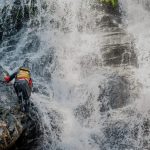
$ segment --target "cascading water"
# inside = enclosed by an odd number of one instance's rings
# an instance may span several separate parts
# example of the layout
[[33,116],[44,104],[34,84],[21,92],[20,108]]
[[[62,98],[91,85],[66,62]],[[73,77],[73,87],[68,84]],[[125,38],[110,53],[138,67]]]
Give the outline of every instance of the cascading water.
[[[6,0],[8,1],[0,0],[0,7],[1,16],[0,21],[0,64],[11,72],[15,70],[24,62],[25,58],[29,58],[31,70],[34,81],[34,87],[32,96],[32,100],[38,109],[42,119],[43,129],[44,135],[42,141],[39,145],[39,149],[48,150],[54,150],[58,149],[67,150],[81,150],[85,149],[90,150],[126,150],[128,149],[133,150],[150,149],[149,136],[150,129],[149,110],[149,60],[149,31],[147,31],[149,24],[149,10],[150,2],[147,0],[120,0],[119,5],[115,8],[102,4],[96,0],[91,1],[89,0],[31,0]],[[29,145],[27,149],[36,149]]]

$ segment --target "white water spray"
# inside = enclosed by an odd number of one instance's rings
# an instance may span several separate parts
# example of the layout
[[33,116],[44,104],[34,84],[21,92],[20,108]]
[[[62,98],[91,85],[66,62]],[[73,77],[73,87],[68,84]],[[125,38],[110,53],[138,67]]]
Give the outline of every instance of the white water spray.
[[[49,144],[51,149],[57,149],[57,147],[66,150],[86,150],[133,149],[141,149],[145,148],[144,142],[149,136],[145,137],[143,129],[144,120],[141,111],[148,115],[149,105],[149,89],[150,85],[149,58],[149,31],[147,30],[149,26],[149,16],[148,7],[144,7],[149,1],[142,2],[137,0],[120,0],[119,3],[124,12],[121,16],[124,23],[118,23],[115,19],[115,15],[106,13],[102,8],[98,1],[82,0],[46,0],[44,1],[38,0],[36,5],[39,11],[37,17],[30,18],[28,25],[32,25],[35,20],[39,27],[34,27],[21,30],[21,37],[14,52],[7,55],[2,62],[4,66],[7,64],[7,59],[11,57],[12,60],[21,55],[30,58],[37,68],[34,74],[37,80],[46,90],[48,96],[44,96],[40,93],[32,95],[32,100],[39,109],[42,116],[43,127],[45,130],[45,142],[52,138],[57,143]],[[40,45],[37,50],[27,53],[20,51],[29,43],[32,38],[32,34],[38,38]],[[137,66],[131,63],[132,47],[129,43],[134,43],[134,52],[137,58]],[[50,66],[43,66],[50,60],[43,61],[50,54],[53,50],[53,60]],[[46,71],[51,73],[51,80],[44,77]],[[56,124],[60,127],[55,130],[59,133],[54,133],[52,125],[56,128]],[[129,63],[125,64],[124,63],[126,57],[129,58]],[[105,110],[101,111],[99,110],[103,106]],[[18,60],[22,63],[23,57]],[[121,52],[125,46],[125,52]],[[11,65],[16,67],[13,61]],[[41,67],[39,72],[38,66]],[[3,0],[2,5],[5,4]]]

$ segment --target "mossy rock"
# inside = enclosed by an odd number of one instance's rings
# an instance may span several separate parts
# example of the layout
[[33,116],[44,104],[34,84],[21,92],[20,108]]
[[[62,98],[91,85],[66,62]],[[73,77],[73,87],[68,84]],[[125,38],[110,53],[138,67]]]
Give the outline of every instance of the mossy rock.
[[118,4],[118,0],[98,0],[101,2],[106,4],[110,4],[114,7],[116,7]]

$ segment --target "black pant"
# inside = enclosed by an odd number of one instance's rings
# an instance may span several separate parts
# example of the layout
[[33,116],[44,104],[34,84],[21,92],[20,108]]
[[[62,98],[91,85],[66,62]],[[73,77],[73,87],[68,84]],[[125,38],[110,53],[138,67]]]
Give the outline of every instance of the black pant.
[[27,81],[25,80],[16,80],[14,84],[14,87],[19,100],[21,100],[20,96],[19,98],[19,94],[21,91],[23,98],[23,99],[25,102],[25,109],[28,110],[29,106],[29,99],[31,95],[31,90],[30,86],[29,86]]

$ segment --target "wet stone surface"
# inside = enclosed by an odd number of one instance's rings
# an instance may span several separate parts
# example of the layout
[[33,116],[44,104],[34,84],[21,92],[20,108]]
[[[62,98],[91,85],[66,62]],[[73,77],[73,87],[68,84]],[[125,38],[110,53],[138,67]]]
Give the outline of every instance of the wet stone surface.
[[126,79],[123,77],[115,75],[113,75],[108,78],[106,84],[105,82],[103,88],[101,85],[99,86],[100,90],[100,94],[98,98],[98,101],[100,101],[100,111],[102,112],[107,111],[111,109],[115,109],[123,107],[127,105],[130,101],[130,84],[127,79]]
[[[19,141],[27,144],[30,139],[33,143],[33,145],[37,142],[36,138],[40,139],[41,141],[40,137],[42,134],[42,127],[39,119],[40,119],[37,108],[36,109],[32,103],[31,104],[30,109],[28,114],[25,113],[20,110],[20,105],[19,105],[17,97],[14,91],[13,86],[12,84],[8,84],[0,82],[0,102],[1,100],[0,107],[0,149],[7,149],[12,147],[13,146],[14,146],[18,139],[21,139],[21,141]],[[1,82],[4,76],[4,71],[5,72],[7,73],[1,66],[0,68],[0,72]]]

